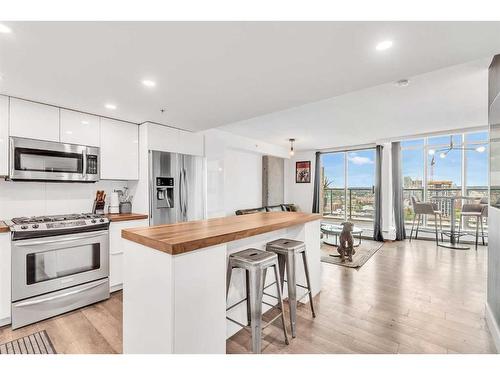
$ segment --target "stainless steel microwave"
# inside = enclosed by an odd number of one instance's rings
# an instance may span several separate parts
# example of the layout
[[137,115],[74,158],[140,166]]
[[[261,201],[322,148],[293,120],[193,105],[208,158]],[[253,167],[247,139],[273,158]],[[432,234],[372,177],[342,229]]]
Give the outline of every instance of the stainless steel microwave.
[[45,181],[78,182],[95,182],[99,180],[100,174],[100,152],[98,147],[69,144],[14,137],[10,137],[10,167],[9,176],[10,180]]

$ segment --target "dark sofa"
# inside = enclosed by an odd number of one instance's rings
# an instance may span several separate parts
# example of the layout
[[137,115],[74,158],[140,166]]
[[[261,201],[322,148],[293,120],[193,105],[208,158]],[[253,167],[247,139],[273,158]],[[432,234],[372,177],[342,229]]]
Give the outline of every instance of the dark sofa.
[[279,205],[267,206],[263,207],[247,209],[242,209],[234,211],[236,215],[240,215],[251,214],[261,212],[284,212],[282,211],[294,212],[298,210],[294,204],[281,204]]

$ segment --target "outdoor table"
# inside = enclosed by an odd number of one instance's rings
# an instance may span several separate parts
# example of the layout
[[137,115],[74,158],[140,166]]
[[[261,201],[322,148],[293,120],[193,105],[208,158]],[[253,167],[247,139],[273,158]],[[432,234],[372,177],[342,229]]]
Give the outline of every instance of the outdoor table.
[[458,244],[459,237],[455,229],[456,223],[455,202],[457,199],[464,200],[469,200],[480,199],[479,197],[461,196],[433,196],[429,198],[432,200],[442,199],[446,199],[450,201],[451,212],[450,221],[451,221],[450,226],[451,226],[450,231],[443,231],[443,234],[450,238],[449,244],[441,242],[438,246],[447,248],[451,249],[462,250],[467,250],[471,248],[469,247]]
[[[326,240],[324,237],[323,242],[332,246],[338,246],[338,238],[343,229],[343,225],[333,224],[321,224],[321,232],[326,235]],[[358,227],[353,227],[352,233],[353,237],[357,237],[358,241],[357,243],[352,246],[356,247],[360,246],[361,242],[362,229]],[[329,234],[335,237],[335,242],[328,239]]]

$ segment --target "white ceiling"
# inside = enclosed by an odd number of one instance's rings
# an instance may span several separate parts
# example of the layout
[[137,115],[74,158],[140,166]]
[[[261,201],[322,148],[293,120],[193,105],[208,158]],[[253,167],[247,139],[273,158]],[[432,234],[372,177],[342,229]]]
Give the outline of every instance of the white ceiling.
[[[491,55],[500,50],[500,22],[205,22],[4,22],[14,31],[10,34],[0,34],[0,92],[6,94],[137,122],[152,121],[192,130],[200,130],[227,124],[342,94]],[[374,51],[375,43],[385,39],[392,39],[395,47],[382,53]],[[139,83],[144,78],[157,80],[157,87],[148,90]],[[103,107],[109,101],[119,106],[114,112]]]
[[287,138],[296,138],[295,146],[297,150],[323,149],[368,144],[381,140],[449,130],[483,126],[488,125],[488,67],[491,59],[487,58],[420,75],[409,77],[410,83],[405,87],[399,87],[392,82],[279,112],[220,127],[224,130],[281,145],[288,145]]

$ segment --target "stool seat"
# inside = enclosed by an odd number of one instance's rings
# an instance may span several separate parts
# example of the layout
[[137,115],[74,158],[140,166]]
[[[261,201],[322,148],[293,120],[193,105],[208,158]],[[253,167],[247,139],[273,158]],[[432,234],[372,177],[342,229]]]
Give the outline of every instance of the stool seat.
[[269,252],[257,249],[252,248],[234,253],[230,255],[232,261],[234,265],[244,269],[254,268],[257,267],[262,269],[268,267],[276,262],[277,255]]
[[277,240],[270,242],[266,244],[266,248],[268,251],[272,251],[276,253],[281,253],[285,254],[289,252],[301,253],[301,252],[305,251],[305,242],[282,238]]

